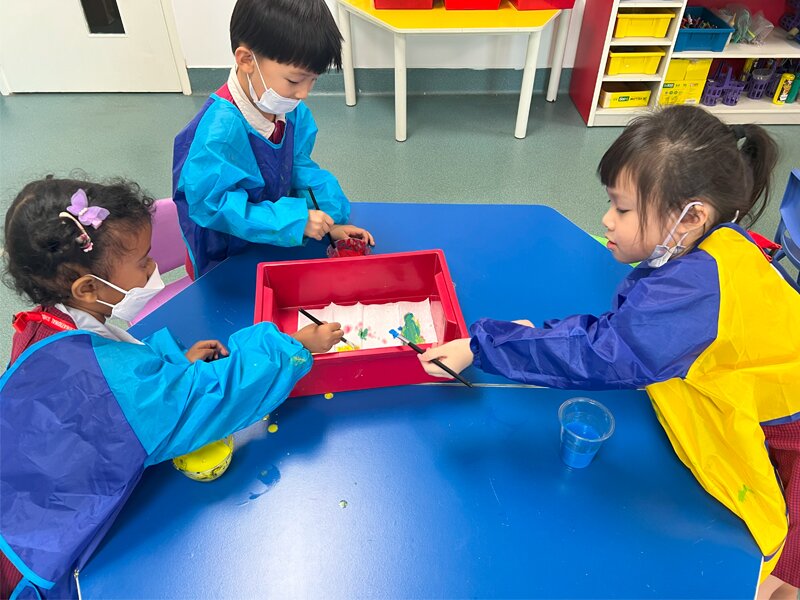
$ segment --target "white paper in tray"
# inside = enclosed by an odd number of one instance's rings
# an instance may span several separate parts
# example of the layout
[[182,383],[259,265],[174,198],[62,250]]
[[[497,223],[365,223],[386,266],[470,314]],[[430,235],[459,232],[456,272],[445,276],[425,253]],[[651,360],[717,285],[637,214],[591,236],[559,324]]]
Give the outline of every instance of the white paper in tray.
[[[339,322],[342,326],[345,338],[360,349],[370,349],[403,345],[400,341],[393,338],[389,331],[395,328],[411,341],[420,344],[434,343],[438,342],[432,317],[430,301],[427,299],[419,302],[398,302],[383,304],[358,304],[347,306],[331,304],[321,309],[307,310],[314,316],[324,322]],[[310,319],[298,312],[298,329],[311,323]],[[339,352],[354,349],[340,343],[329,352]]]

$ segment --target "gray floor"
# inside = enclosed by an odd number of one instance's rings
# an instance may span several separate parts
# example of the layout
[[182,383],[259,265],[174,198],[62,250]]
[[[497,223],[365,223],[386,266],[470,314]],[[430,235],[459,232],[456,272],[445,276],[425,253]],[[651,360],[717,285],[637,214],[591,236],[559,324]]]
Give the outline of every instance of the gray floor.
[[[346,107],[342,95],[315,96],[309,102],[321,131],[314,154],[317,161],[336,174],[353,202],[534,203],[551,205],[588,232],[603,233],[599,221],[608,203],[594,172],[601,155],[621,130],[617,128],[586,128],[567,96],[550,105],[540,95],[534,98],[527,139],[518,141],[513,135],[518,96],[508,95],[418,95],[409,99],[409,139],[403,143],[394,142],[393,96],[361,96],[356,107]],[[172,141],[175,133],[189,121],[206,99],[202,95],[187,97],[174,94],[43,94],[0,97],[0,208],[2,215],[23,184],[52,172],[62,177],[79,168],[96,178],[123,176],[136,180],[156,198],[170,195]],[[779,193],[756,229],[771,237],[777,225],[779,199],[791,168],[800,166],[800,126],[768,127],[781,145],[783,156],[775,176]],[[0,327],[0,363],[7,363],[11,336],[10,315],[26,305],[5,287],[0,288],[0,315],[5,315],[6,325]],[[508,228],[526,226],[519,223],[508,223]],[[501,230],[486,235],[503,236]]]

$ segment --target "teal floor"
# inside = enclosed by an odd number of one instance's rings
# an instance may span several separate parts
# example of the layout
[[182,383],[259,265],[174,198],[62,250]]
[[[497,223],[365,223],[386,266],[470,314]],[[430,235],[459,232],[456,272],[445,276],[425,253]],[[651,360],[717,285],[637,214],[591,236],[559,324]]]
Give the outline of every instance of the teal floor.
[[[393,96],[361,96],[356,107],[347,107],[341,95],[315,96],[309,102],[320,129],[314,159],[337,175],[351,201],[544,204],[552,206],[588,232],[603,233],[600,220],[608,201],[595,176],[596,165],[607,147],[620,132],[619,128],[587,128],[566,95],[553,105],[545,102],[542,96],[534,96],[527,138],[519,141],[513,135],[517,95],[433,95],[408,98],[408,141],[395,142]],[[95,178],[123,176],[136,180],[156,198],[170,195],[172,141],[176,132],[189,121],[206,99],[203,95],[187,97],[175,94],[41,94],[0,97],[0,208],[3,213],[24,183],[51,173],[62,177],[80,169]],[[800,166],[800,126],[768,127],[779,141],[783,155],[775,177],[779,194],[756,229],[771,237],[777,225],[779,199],[791,168]],[[5,287],[0,289],[0,312],[7,325],[0,327],[0,363],[5,364],[10,353],[10,315],[26,305]],[[503,237],[503,231],[487,231],[485,235]],[[508,223],[508,228],[528,226],[524,223]]]

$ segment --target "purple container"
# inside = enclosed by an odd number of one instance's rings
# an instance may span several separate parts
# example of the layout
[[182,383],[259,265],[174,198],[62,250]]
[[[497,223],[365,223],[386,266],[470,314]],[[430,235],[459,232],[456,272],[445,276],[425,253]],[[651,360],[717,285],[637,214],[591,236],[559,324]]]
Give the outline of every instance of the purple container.
[[714,80],[708,79],[701,98],[701,104],[708,106],[715,106],[720,100],[725,89],[724,82],[719,83]]
[[728,82],[723,93],[722,100],[723,104],[730,106],[736,105],[745,86],[745,82],[737,81],[736,80]]
[[[779,20],[779,24],[782,29],[789,31],[796,27],[800,27],[800,12],[795,13],[787,13]],[[800,5],[800,2],[796,3]]]
[[751,74],[750,80],[748,86],[748,90],[747,94],[749,99],[761,99],[765,94],[768,85],[773,75],[772,69],[755,69]]
[[774,96],[775,92],[776,92],[781,78],[783,74],[787,71],[787,67],[780,67],[774,71],[772,76],[768,84],[766,91],[767,95],[770,97]]

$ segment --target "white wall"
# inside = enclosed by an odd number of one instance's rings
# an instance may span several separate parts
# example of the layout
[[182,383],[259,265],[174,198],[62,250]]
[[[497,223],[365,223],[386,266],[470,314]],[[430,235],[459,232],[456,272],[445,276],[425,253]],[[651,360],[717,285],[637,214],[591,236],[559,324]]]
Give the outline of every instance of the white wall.
[[[409,68],[523,68],[527,35],[497,35],[493,36],[435,36],[411,37],[407,45],[407,62]],[[232,61],[228,33],[230,16],[235,0],[173,0],[177,26],[188,68],[229,67]],[[389,68],[393,66],[393,46],[391,33],[352,16],[354,59],[356,68]],[[573,14],[564,66],[572,67],[585,0],[577,0]],[[539,66],[550,66],[551,31],[549,27],[542,36]],[[336,15],[335,0],[326,0]]]

